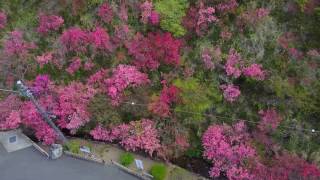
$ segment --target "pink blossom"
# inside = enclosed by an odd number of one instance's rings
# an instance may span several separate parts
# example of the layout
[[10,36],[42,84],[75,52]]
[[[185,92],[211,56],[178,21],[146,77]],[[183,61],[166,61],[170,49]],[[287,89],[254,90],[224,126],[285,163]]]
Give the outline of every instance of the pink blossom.
[[168,117],[170,114],[170,106],[179,101],[179,95],[180,91],[176,86],[172,85],[169,87],[168,87],[165,85],[160,94],[160,96],[157,100],[150,104],[149,109],[155,114],[160,116],[161,117]]
[[39,95],[44,93],[48,93],[51,89],[52,91],[54,87],[54,83],[50,80],[49,75],[38,75],[35,79],[33,83],[32,84],[31,90],[32,88],[32,90],[35,95]]
[[122,64],[113,70],[113,74],[112,77],[105,80],[106,90],[107,93],[110,97],[112,101],[113,105],[118,105],[122,95],[123,91],[128,87],[135,87],[149,83],[148,75],[144,73],[139,72],[135,66],[125,65],[122,65]]
[[207,49],[203,51],[201,56],[202,58],[202,60],[206,69],[210,70],[214,69],[214,63],[212,62],[212,58],[210,54],[209,53],[209,49],[208,51]]
[[98,11],[98,15],[101,19],[102,21],[106,23],[110,23],[112,21],[113,17],[113,11],[110,5],[106,2],[104,3],[99,7]]
[[41,68],[46,64],[47,64],[51,61],[53,60],[53,54],[52,52],[48,52],[41,55],[42,56],[38,56],[37,55],[36,60],[39,64]]
[[262,69],[262,65],[258,64],[253,64],[248,67],[244,68],[243,73],[245,76],[250,77],[257,80],[261,80],[260,81],[265,79],[265,75],[266,75],[265,71]]
[[[57,136],[55,132],[42,118],[42,117],[32,103],[32,102],[29,101],[25,103],[21,109],[21,111],[22,123],[28,127],[32,128],[35,132],[35,136],[46,144],[51,144],[55,142],[57,138]],[[39,99],[39,101],[42,107],[45,107],[46,110],[49,110],[50,106],[54,105],[52,96],[47,96]]]
[[224,67],[225,67],[226,72],[228,76],[232,76],[236,78],[238,78],[241,74],[242,73],[241,70],[242,63],[240,54],[235,51],[237,50],[231,49],[230,48],[229,54],[227,58],[227,61]]
[[139,33],[135,34],[137,35],[129,42],[125,44],[128,49],[129,54],[135,58],[134,63],[137,67],[141,68],[144,70],[155,70],[159,67],[161,62],[167,65],[180,65],[180,53],[181,41],[173,38],[170,33],[148,33],[148,37],[144,37]]
[[7,17],[6,13],[2,12],[0,12],[0,30],[4,29],[6,27],[7,23]]
[[279,125],[282,119],[280,115],[279,115],[275,109],[266,109],[268,110],[263,110],[259,111],[260,118],[261,120],[259,124],[258,123],[258,127],[261,131],[266,132],[271,132],[275,130]]
[[52,111],[61,118],[58,121],[60,127],[70,129],[73,133],[80,127],[90,121],[90,114],[87,109],[87,107],[92,97],[95,95],[96,91],[91,87],[77,82],[73,82],[65,87],[59,87],[57,91],[58,97],[58,103],[57,107]]
[[318,50],[316,49],[312,49],[308,51],[307,54],[309,57],[315,58],[319,58],[320,56],[320,54]]
[[[250,146],[249,142],[249,136],[245,129],[247,128],[241,120],[239,125],[235,124],[233,128],[227,125],[211,125],[203,135],[202,138],[202,144],[204,148],[203,156],[209,160],[213,162],[213,167],[211,168],[209,173],[211,177],[220,177],[221,172],[225,172],[229,179],[253,179],[254,176],[250,173],[249,169],[247,169],[245,164],[247,160],[254,159],[256,155],[254,148]],[[235,129],[236,126],[239,129]]]
[[239,97],[241,93],[238,86],[235,86],[231,84],[229,85],[222,85],[220,86],[223,91],[224,91],[223,93],[224,97],[228,102],[232,102],[236,101],[238,97]]
[[218,21],[217,17],[215,15],[214,17],[215,11],[216,10],[212,7],[209,7],[205,8],[200,8],[199,13],[198,11],[199,15],[197,25],[199,26],[205,23],[210,23]]
[[231,39],[232,35],[232,33],[228,31],[224,30],[226,31],[221,31],[220,36],[222,39],[227,40]]
[[98,125],[95,129],[90,132],[94,139],[99,140],[110,142],[118,140],[120,144],[127,150],[137,151],[138,150],[143,150],[148,153],[152,157],[153,152],[157,151],[160,147],[160,143],[159,136],[154,124],[151,120],[147,119],[143,119],[139,121],[132,121],[128,124],[123,124],[113,127],[110,131]]
[[112,44],[111,46],[110,38],[108,34],[104,29],[100,27],[96,27],[96,29],[92,32],[89,35],[90,41],[95,49],[107,52],[111,52],[112,50]]
[[93,70],[91,69],[96,65],[91,61],[93,60],[88,60],[90,61],[86,61],[84,65],[84,70],[91,71],[89,70]]
[[119,11],[118,15],[121,20],[126,22],[127,20],[128,22],[128,11],[126,7],[126,4],[125,3],[121,3],[120,7],[120,11]]
[[73,61],[66,70],[68,73],[72,75],[81,68],[82,65],[81,60],[81,59],[77,57],[73,59]]
[[63,25],[64,21],[62,17],[54,15],[47,15],[41,14],[39,17],[39,28],[38,26],[37,30],[40,34],[45,35],[51,31],[56,31]]
[[67,52],[79,52],[79,53],[88,51],[87,50],[87,46],[89,45],[89,38],[86,32],[77,27],[73,27],[64,31],[60,38],[60,41],[62,45],[64,50]]
[[238,7],[238,5],[237,0],[223,0],[223,2],[219,3],[216,7],[219,12],[224,13],[231,11],[232,11]]
[[152,11],[149,17],[150,22],[152,25],[156,25],[159,24],[160,20],[160,16],[159,13],[155,12],[157,11]]
[[94,74],[89,77],[87,81],[87,84],[92,87],[99,88],[97,89],[102,89],[103,86],[104,88],[104,80],[107,76],[108,70],[104,69],[101,69],[99,70]]
[[140,5],[141,13],[141,22],[145,24],[147,24],[152,13],[153,6],[152,1],[148,2],[150,1],[146,1]]
[[26,42],[23,37],[23,32],[18,30],[13,30],[15,31],[10,32],[9,38],[4,42],[4,50],[5,54],[9,56],[13,56],[15,55],[20,57],[24,57],[28,55],[30,51],[31,50],[36,48],[35,44]]
[[4,122],[0,124],[0,130],[4,130],[4,129],[8,130],[9,129],[13,129],[18,128],[21,122],[21,120],[20,113],[17,111],[11,111],[11,112],[7,118],[6,118]]

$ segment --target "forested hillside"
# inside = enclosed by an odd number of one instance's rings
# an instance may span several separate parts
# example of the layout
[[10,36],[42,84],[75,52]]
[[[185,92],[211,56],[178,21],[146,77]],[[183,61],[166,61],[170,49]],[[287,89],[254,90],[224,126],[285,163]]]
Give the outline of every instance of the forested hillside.
[[[16,81],[21,80],[28,86],[38,102],[51,116],[55,123],[65,134],[118,144],[128,151],[137,151],[151,157],[169,161],[211,178],[284,180],[289,179],[320,179],[320,41],[320,0],[54,0],[0,0],[0,89],[17,90]],[[29,99],[14,92],[0,91],[0,130],[20,128],[33,133],[37,139],[45,144],[51,144],[58,141],[57,133],[44,121],[34,105]]]

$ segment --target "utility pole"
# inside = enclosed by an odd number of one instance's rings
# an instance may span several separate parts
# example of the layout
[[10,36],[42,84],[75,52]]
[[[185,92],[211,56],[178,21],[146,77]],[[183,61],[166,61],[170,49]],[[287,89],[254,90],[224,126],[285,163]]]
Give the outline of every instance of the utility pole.
[[35,98],[32,93],[27,86],[25,86],[20,80],[16,82],[18,89],[21,96],[25,97],[30,99],[35,106],[37,110],[43,118],[46,123],[52,128],[54,129],[54,130],[58,135],[60,139],[64,144],[68,142],[67,138],[66,138],[58,127],[54,124],[52,120],[49,116],[47,112],[42,108]]

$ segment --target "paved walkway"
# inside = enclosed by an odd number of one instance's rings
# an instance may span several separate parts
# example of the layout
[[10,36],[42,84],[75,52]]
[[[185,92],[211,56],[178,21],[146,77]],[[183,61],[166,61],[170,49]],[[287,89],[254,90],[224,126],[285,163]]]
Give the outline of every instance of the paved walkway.
[[81,160],[71,158],[71,157],[64,156],[60,159],[56,160],[48,160],[43,156],[35,149],[31,147],[11,153],[7,153],[0,143],[0,179],[3,180],[137,180],[137,178],[130,175],[120,170],[113,166],[105,166]]

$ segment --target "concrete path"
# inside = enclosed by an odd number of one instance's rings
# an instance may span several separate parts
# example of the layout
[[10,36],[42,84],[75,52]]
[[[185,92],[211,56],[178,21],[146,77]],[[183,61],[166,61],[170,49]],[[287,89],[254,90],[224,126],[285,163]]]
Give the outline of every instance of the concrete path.
[[137,180],[137,178],[130,175],[120,170],[113,166],[105,166],[81,160],[71,158],[71,157],[64,156],[60,159],[56,160],[48,160],[35,149],[31,147],[11,153],[7,153],[0,143],[0,179],[3,180]]

